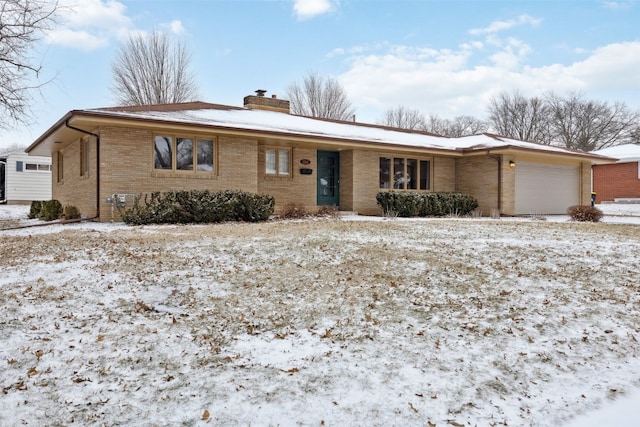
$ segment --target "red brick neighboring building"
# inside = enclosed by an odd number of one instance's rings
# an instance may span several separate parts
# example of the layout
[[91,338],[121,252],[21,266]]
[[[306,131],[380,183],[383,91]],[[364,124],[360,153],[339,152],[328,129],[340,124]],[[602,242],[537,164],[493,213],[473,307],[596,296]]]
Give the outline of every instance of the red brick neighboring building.
[[636,144],[626,144],[595,151],[592,153],[619,159],[617,163],[609,164],[595,164],[592,166],[593,178],[593,190],[596,194],[596,203],[614,201],[622,199],[640,199],[640,145]]

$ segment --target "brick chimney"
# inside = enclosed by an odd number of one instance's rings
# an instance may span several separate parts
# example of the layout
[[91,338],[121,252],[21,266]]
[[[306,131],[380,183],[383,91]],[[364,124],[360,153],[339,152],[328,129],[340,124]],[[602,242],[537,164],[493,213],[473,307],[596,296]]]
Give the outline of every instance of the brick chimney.
[[249,95],[244,97],[244,107],[250,109],[262,110],[286,113],[290,114],[290,102],[287,100],[277,99],[275,94],[269,98],[264,96],[267,90],[256,90],[256,95]]

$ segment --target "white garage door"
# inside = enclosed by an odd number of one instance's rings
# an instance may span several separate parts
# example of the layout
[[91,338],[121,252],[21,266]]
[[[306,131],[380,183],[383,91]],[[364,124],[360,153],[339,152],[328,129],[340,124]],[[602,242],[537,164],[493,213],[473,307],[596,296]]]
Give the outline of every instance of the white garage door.
[[524,215],[531,214],[566,214],[567,207],[579,204],[580,196],[580,176],[578,167],[557,166],[541,164],[518,162],[516,166],[515,200],[516,198],[515,208],[516,214]]

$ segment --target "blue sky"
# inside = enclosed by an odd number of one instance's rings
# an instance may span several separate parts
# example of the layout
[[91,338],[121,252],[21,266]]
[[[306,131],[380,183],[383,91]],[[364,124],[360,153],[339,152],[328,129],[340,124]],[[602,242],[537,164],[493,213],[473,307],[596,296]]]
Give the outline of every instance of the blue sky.
[[133,32],[169,31],[189,47],[202,101],[241,106],[243,97],[260,88],[284,98],[288,84],[299,82],[311,72],[339,80],[355,108],[358,121],[375,123],[388,108],[401,106],[444,117],[467,115],[485,118],[489,99],[502,91],[518,90],[526,96],[540,95],[551,90],[561,94],[577,90],[590,99],[625,102],[632,109],[640,108],[640,1],[535,0],[487,1],[375,0],[59,0],[64,7],[58,28],[47,35],[33,55],[43,66],[42,80],[52,79],[32,100],[35,119],[31,126],[0,132],[0,148],[16,143],[28,145],[70,110],[115,105],[111,90],[111,63],[120,44]]

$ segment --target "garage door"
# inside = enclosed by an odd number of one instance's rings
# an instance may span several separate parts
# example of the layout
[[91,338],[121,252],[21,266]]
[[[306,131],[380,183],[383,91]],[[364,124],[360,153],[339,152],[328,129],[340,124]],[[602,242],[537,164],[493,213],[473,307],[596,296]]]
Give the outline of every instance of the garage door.
[[579,167],[556,166],[533,163],[518,162],[516,166],[515,205],[516,214],[524,215],[531,214],[566,214],[567,207],[579,204],[580,196],[580,180]]

